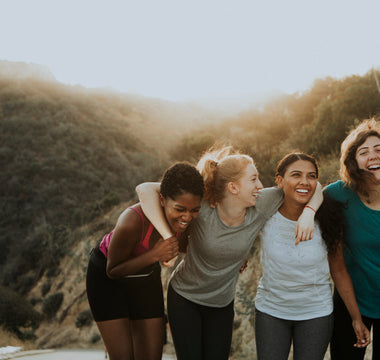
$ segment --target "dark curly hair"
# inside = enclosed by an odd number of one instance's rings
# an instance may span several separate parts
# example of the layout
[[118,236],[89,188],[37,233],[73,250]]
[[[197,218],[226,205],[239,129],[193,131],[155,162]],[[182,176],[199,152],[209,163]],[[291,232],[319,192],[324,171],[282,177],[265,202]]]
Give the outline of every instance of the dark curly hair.
[[318,210],[316,214],[316,219],[320,227],[323,239],[326,245],[328,253],[332,253],[333,254],[336,250],[338,245],[343,242],[344,238],[343,233],[345,222],[345,217],[343,212],[344,204],[330,197],[324,192],[324,199],[322,204]]
[[204,185],[203,178],[195,166],[187,162],[178,162],[169,167],[165,172],[161,181],[160,192],[165,199],[170,198],[174,201],[176,197],[185,193],[190,193],[198,196],[203,197],[204,189]]

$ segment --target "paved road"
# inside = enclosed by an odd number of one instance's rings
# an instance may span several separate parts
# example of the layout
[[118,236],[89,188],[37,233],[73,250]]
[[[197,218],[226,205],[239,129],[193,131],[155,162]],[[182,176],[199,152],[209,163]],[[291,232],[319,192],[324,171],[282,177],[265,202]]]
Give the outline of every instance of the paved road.
[[[13,355],[12,359],[16,358],[22,360],[105,360],[105,356],[104,351],[100,350],[58,350],[56,351],[42,351],[38,353],[28,352],[21,352]],[[175,358],[168,355],[164,355],[163,360],[175,360]],[[4,358],[7,359],[7,357]]]

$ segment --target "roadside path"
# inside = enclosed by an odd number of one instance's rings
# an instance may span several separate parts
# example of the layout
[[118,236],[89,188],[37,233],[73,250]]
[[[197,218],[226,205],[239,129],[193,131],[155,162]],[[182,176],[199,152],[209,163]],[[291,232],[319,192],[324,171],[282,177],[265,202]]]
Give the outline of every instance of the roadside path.
[[[0,355],[0,360],[14,359],[27,360],[87,360],[106,360],[104,351],[100,350],[91,350],[79,349],[77,350],[47,350],[25,351],[9,354],[4,355]],[[168,355],[164,354],[162,360],[175,360],[175,357]]]

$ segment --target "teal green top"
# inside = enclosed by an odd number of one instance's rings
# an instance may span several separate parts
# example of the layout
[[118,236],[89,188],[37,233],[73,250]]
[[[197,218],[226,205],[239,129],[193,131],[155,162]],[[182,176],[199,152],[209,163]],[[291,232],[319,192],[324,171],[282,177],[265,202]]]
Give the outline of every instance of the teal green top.
[[347,267],[352,279],[358,304],[362,315],[376,319],[380,318],[380,211],[371,209],[364,204],[358,196],[356,192],[344,185],[341,180],[327,186],[325,192],[333,198],[343,203],[346,222],[344,233],[346,243],[344,247],[344,254]]

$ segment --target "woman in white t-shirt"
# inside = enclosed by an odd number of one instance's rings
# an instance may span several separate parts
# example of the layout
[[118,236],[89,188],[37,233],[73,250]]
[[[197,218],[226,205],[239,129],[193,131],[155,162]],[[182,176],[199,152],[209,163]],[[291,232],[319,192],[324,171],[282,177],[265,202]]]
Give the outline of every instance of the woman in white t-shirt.
[[329,273],[331,273],[337,289],[351,315],[353,327],[357,336],[357,347],[367,346],[370,340],[369,332],[363,323],[356,300],[351,280],[346,268],[342,251],[340,218],[338,208],[329,213],[328,203],[335,206],[332,200],[327,200],[317,213],[322,215],[320,224],[316,223],[313,238],[309,241],[294,245],[294,231],[297,220],[312,196],[317,186],[318,166],[314,158],[304,153],[292,153],[287,155],[279,162],[276,173],[277,185],[284,190],[284,201],[278,210],[265,224],[262,235],[262,258],[263,275],[259,283],[255,302],[256,312],[255,329],[258,360],[287,360],[292,342],[295,360],[323,360],[332,333],[333,321],[333,307]]

